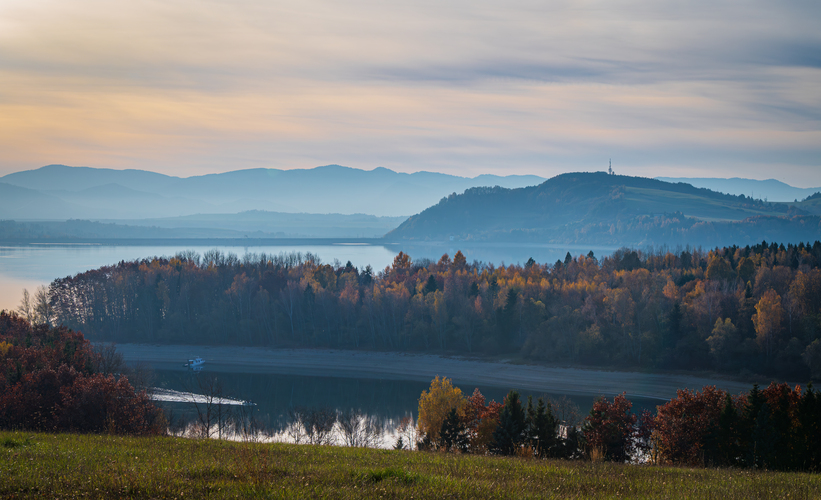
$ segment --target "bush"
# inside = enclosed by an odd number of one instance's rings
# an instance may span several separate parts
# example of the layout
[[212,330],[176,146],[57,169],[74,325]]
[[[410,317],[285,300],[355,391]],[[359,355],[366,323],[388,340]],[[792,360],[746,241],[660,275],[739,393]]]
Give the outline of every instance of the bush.
[[165,432],[165,422],[161,411],[151,403],[145,392],[136,392],[126,377],[95,373],[95,366],[99,366],[99,356],[80,332],[73,332],[63,327],[34,326],[16,315],[0,312],[0,342],[3,346],[0,356],[0,429],[20,429],[42,431],[101,432],[119,434],[160,434]]

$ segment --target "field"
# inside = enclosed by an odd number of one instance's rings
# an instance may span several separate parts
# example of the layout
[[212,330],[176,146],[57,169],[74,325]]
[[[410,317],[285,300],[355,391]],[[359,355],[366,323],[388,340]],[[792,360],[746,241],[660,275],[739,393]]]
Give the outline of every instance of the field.
[[732,499],[771,498],[821,498],[821,476],[809,474],[638,466],[585,462],[547,461],[416,452],[277,444],[267,444],[169,438],[141,438],[64,434],[0,433],[0,498],[416,498],[711,498]]

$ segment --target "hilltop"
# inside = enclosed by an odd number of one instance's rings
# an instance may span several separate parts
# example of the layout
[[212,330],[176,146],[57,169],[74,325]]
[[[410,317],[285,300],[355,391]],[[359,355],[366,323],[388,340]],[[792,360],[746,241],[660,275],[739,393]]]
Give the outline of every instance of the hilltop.
[[742,195],[728,195],[682,183],[670,183],[653,179],[596,173],[564,173],[536,186],[512,189],[498,187],[468,189],[462,195],[452,194],[433,206],[410,218],[385,237],[390,240],[531,242],[550,243],[584,243],[606,245],[689,244],[694,245],[741,244],[758,242],[762,240],[801,241],[819,238],[821,220],[812,212],[811,200],[798,204],[769,203]]

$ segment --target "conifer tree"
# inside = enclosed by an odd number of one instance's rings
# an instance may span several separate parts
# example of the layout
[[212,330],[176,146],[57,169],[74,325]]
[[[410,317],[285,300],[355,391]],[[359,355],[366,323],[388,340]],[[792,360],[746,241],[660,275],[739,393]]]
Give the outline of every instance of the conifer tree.
[[466,434],[466,427],[463,421],[459,416],[455,408],[450,410],[442,424],[440,434],[442,447],[447,451],[454,450],[458,450],[462,452],[466,452],[468,447],[468,440]]
[[537,406],[531,420],[531,427],[533,430],[531,441],[539,456],[544,457],[555,456],[558,442],[558,438],[557,431],[558,423],[552,412],[551,406],[545,403],[544,398],[539,398]]
[[500,415],[498,424],[493,434],[493,440],[490,446],[492,452],[503,455],[509,455],[513,454],[523,440],[525,428],[525,411],[521,403],[519,395],[517,391],[512,390],[508,393]]

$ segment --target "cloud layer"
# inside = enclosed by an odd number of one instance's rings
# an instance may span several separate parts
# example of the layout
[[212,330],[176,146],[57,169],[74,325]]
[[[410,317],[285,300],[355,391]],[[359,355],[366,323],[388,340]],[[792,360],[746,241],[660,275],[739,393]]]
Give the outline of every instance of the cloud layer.
[[0,10],[0,174],[50,163],[153,170],[181,176],[253,167],[306,168],[333,162],[366,169],[382,166],[401,171],[434,170],[463,175],[528,173],[549,176],[566,170],[604,170],[610,157],[617,172],[636,175],[773,177],[800,186],[821,186],[821,5],[816,1],[695,1],[680,3],[641,1],[427,1],[399,2],[306,0],[301,2],[200,0],[113,2],[94,0],[6,0]]

